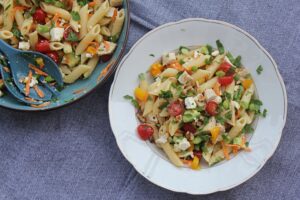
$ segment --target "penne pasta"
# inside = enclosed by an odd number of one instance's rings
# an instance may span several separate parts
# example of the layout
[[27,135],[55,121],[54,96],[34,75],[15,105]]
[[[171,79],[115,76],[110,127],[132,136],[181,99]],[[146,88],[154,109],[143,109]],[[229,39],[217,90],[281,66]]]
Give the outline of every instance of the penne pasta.
[[76,48],[75,53],[76,55],[80,55],[88,46],[97,36],[100,32],[100,25],[95,25],[88,33],[80,42]]
[[79,34],[79,38],[81,39],[86,35],[88,31],[87,27],[88,17],[89,16],[88,5],[86,5],[79,10],[80,22],[80,26],[81,26]]
[[97,56],[92,57],[88,62],[87,64],[90,68],[89,70],[84,73],[84,78],[86,78],[90,76],[96,67],[99,61],[99,56],[95,55]]
[[73,71],[69,74],[64,77],[63,81],[66,83],[72,83],[74,82],[81,76],[91,68],[87,65],[80,65],[76,67],[75,67]]
[[91,29],[105,16],[109,9],[109,4],[107,0],[105,1],[104,1],[101,5],[89,19],[87,23],[87,27],[89,31]]
[[47,13],[51,15],[57,15],[63,19],[66,20],[70,21],[69,20],[71,19],[71,15],[68,11],[61,8],[56,7],[52,5],[45,3],[41,2],[43,3],[40,3],[41,8]]
[[116,18],[111,22],[109,27],[110,31],[110,34],[113,36],[118,36],[120,33],[122,29],[124,23],[125,17],[124,9],[120,9],[122,10],[118,11]]

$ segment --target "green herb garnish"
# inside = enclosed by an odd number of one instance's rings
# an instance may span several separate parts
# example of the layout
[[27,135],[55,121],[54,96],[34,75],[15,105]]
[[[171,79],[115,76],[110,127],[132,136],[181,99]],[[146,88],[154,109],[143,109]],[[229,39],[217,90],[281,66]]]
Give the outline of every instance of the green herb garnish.
[[190,69],[194,72],[196,72],[198,69],[198,67],[194,66]]
[[149,56],[154,57],[156,56],[153,54],[149,54]]
[[160,98],[168,99],[173,97],[173,95],[171,91],[170,90],[164,91],[162,90],[159,95]]
[[75,21],[79,21],[80,20],[80,16],[78,12],[74,11],[73,11],[69,14],[71,14],[73,20]]
[[252,133],[254,130],[251,125],[247,124],[246,124],[242,130],[241,133]]
[[169,102],[164,102],[163,104],[159,106],[159,109],[162,110],[168,106],[169,104]]
[[77,35],[75,35],[77,34],[71,31],[68,35],[67,39],[67,41],[74,42],[80,41],[79,40],[79,39]]
[[139,105],[137,101],[138,100],[135,100],[132,96],[128,95],[126,95],[125,94],[124,99],[129,100],[130,100],[132,104],[135,108],[139,109]]
[[236,58],[232,64],[237,67],[241,67],[241,58],[242,60],[241,56],[240,56],[236,57]]
[[234,63],[235,59],[234,58],[230,52],[229,51],[226,55],[230,62],[233,63]]
[[263,69],[264,68],[260,65],[259,65],[256,70],[257,74],[261,75],[260,74],[262,73]]
[[220,54],[224,54],[225,51],[224,48],[223,44],[219,41],[221,40],[217,40],[216,43],[218,49]]

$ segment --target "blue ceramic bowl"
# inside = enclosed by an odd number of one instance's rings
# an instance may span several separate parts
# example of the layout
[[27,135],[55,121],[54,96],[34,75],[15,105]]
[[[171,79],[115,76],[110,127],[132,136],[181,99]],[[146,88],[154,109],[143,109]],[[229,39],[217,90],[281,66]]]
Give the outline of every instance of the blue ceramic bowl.
[[87,95],[93,91],[97,86],[99,86],[105,82],[115,70],[124,53],[129,31],[130,18],[129,13],[129,5],[128,0],[123,0],[123,7],[125,11],[125,19],[121,35],[120,35],[116,49],[110,60],[104,63],[100,61],[96,68],[90,77],[86,79],[79,80],[72,84],[68,85],[60,92],[60,95],[57,101],[51,103],[47,106],[41,108],[37,108],[26,105],[18,101],[9,94],[6,95],[0,98],[0,106],[5,108],[22,111],[41,111],[50,110],[62,107],[72,103]]

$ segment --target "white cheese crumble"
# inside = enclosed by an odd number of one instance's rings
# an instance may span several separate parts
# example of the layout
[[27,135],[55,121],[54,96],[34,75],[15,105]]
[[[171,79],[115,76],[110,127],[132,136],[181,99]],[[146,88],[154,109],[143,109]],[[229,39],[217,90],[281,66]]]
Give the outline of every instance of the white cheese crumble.
[[[38,83],[37,79],[33,76],[29,85],[30,87],[34,87],[33,86],[38,84]],[[23,81],[23,83],[27,83],[27,82],[29,78],[27,77],[25,77]]]
[[209,101],[213,101],[217,103],[218,104],[220,104],[222,102],[222,98],[220,96],[216,95],[216,94],[213,89],[206,89],[204,93],[206,101],[208,102]]
[[181,84],[185,84],[190,81],[194,79],[185,71],[179,76],[178,80]]
[[197,107],[197,105],[194,99],[194,97],[186,97],[185,100],[185,105],[187,109],[193,109]]
[[167,142],[167,136],[165,135],[160,136],[157,140],[154,141],[159,144],[163,144]]
[[217,50],[214,51],[210,54],[213,56],[218,56],[219,55],[219,51]]
[[20,43],[19,41],[19,45],[18,48],[22,50],[29,50],[30,48],[30,43],[29,42],[21,41]]
[[64,31],[64,28],[60,28],[57,27],[53,28],[50,30],[51,41],[56,41],[58,42],[62,40]]
[[181,151],[185,151],[187,149],[191,146],[187,139],[185,138],[183,138],[178,144],[174,144],[174,150],[177,152]]
[[198,51],[194,51],[194,58],[197,58],[200,54]]

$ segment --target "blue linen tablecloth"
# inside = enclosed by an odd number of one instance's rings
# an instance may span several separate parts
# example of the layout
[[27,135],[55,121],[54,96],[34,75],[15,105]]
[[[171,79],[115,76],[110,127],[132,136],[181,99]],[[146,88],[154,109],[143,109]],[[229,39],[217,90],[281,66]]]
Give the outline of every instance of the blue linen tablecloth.
[[257,199],[261,200],[270,199],[300,199],[300,102],[300,4],[300,0],[243,0],[237,1],[195,0],[183,1],[175,0],[161,1],[157,0],[145,1],[131,0],[131,16],[132,20],[127,50],[144,34],[153,28],[165,23],[191,17],[198,17],[222,20],[236,25],[252,34],[271,54],[277,63],[286,85],[288,96],[288,117],[279,146],[273,157],[266,164],[255,176],[245,183],[231,190],[203,196],[194,196],[171,192],[161,188],[149,182],[136,172],[120,153],[109,125],[108,112],[108,94],[112,79],[92,94],[76,103],[67,107],[55,111],[38,113],[21,113],[0,108],[0,119],[1,123],[0,136],[0,200],[9,199],[29,200],[34,199],[133,199],[204,199],[208,200],[217,199]]

